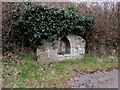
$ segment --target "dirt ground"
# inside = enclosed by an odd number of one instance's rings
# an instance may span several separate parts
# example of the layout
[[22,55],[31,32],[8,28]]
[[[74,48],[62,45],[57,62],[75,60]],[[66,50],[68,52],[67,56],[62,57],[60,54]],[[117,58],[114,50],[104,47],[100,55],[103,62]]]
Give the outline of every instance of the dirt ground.
[[67,84],[68,85],[72,88],[118,88],[118,71],[120,71],[120,70],[116,69],[111,70],[113,71],[101,71],[103,72],[99,71],[92,73],[78,72],[78,75],[70,78],[68,79]]

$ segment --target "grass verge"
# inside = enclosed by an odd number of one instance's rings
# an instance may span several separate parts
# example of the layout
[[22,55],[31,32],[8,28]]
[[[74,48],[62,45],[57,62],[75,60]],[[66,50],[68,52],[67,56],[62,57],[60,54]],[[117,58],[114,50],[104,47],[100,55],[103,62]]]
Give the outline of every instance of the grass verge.
[[103,56],[99,57],[91,55],[86,55],[83,59],[79,60],[67,61],[53,63],[48,67],[44,68],[33,59],[33,57],[28,54],[24,54],[21,58],[23,59],[21,60],[3,60],[3,71],[2,75],[3,79],[3,87],[6,88],[59,88],[68,87],[64,85],[66,84],[65,83],[68,78],[69,77],[77,74],[77,70],[79,73],[79,71],[92,72],[100,70],[109,70],[113,68],[118,68],[117,56],[111,56],[107,57]]

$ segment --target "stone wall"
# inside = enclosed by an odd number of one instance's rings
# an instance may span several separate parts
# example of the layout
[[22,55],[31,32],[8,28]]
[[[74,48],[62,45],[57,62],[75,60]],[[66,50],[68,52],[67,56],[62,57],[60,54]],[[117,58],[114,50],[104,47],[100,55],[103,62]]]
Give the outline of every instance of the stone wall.
[[40,45],[37,49],[37,58],[38,56],[37,60],[39,63],[44,64],[57,61],[71,60],[78,59],[83,57],[85,53],[85,43],[86,45],[84,38],[83,40],[80,36],[74,35],[67,35],[69,36],[64,37],[66,36],[61,37],[56,40],[52,42],[46,42],[45,45],[41,46]]

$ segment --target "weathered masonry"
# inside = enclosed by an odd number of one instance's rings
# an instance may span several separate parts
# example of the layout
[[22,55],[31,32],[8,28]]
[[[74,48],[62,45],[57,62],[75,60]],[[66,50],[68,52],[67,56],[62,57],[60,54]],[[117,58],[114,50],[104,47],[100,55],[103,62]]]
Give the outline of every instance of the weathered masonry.
[[67,35],[69,36],[64,36],[59,38],[56,40],[52,42],[46,42],[43,46],[39,46],[37,49],[37,61],[42,64],[53,62],[58,61],[71,60],[81,58],[84,56],[85,52],[85,40],[79,36],[75,35]]

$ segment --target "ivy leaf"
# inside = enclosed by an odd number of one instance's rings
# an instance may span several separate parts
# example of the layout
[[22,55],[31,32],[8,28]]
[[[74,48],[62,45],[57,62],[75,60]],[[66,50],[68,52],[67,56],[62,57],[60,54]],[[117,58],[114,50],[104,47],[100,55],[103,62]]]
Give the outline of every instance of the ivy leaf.
[[11,14],[10,20],[10,24],[14,26],[12,27],[16,30],[15,34],[17,38],[20,41],[22,39],[26,40],[26,38],[32,40],[34,47],[38,47],[36,45],[40,44],[40,45],[44,44],[46,40],[54,40],[62,35],[75,34],[79,35],[82,37],[84,37],[91,30],[95,28],[95,20],[93,17],[89,17],[81,14],[77,12],[77,11],[74,6],[71,6],[65,9],[51,8],[47,7],[49,6],[42,5],[32,4],[28,2],[27,4],[26,2],[24,8],[21,13],[20,11],[19,13],[21,7],[21,9],[23,8],[19,5],[16,6],[16,9],[9,11]]

